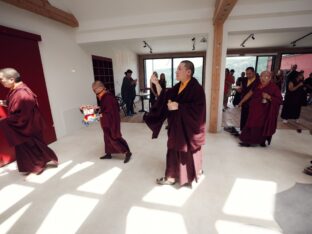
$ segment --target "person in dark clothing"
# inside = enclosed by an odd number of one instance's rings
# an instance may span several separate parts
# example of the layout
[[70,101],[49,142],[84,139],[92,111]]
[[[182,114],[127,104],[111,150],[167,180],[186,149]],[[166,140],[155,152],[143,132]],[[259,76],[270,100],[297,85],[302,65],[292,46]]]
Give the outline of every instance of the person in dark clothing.
[[[158,97],[157,93],[156,86],[154,83],[150,82],[150,102],[151,106],[153,106],[155,102],[157,95]],[[158,74],[157,72],[153,72],[153,75],[158,78]]]
[[239,145],[247,147],[253,144],[258,144],[265,148],[267,140],[269,145],[271,143],[272,135],[275,133],[277,125],[277,119],[279,112],[279,108],[282,102],[282,98],[280,90],[271,80],[271,73],[268,71],[261,72],[260,81],[256,87],[248,92],[241,101],[239,105],[240,106],[249,99],[250,101],[249,103],[250,107],[248,115],[248,118],[240,136],[241,144]]
[[51,166],[56,167],[58,164],[58,159],[53,150],[48,147],[43,138],[43,133],[45,124],[39,109],[37,96],[32,91],[22,80],[18,72],[12,68],[0,69],[0,83],[6,88],[10,90],[5,101],[1,100],[0,105],[7,107],[8,116],[0,119],[0,128],[3,132],[9,144],[15,147],[17,167],[19,171],[26,174],[33,173],[38,174],[42,173],[47,166]]
[[288,119],[295,119],[297,123],[299,120],[300,115],[301,111],[301,106],[303,105],[303,101],[305,96],[303,77],[303,75],[297,72],[297,76],[295,78],[291,78],[288,82],[285,98],[281,114],[281,118],[283,119],[283,123],[287,123]]
[[166,80],[165,75],[166,74],[162,73],[160,75],[159,83],[161,87],[161,88],[165,90],[166,88]]
[[236,106],[238,105],[241,100],[241,85],[243,80],[246,79],[245,74],[245,72],[242,72],[240,77],[238,77],[235,84],[236,86],[235,94],[233,100],[233,105]]
[[152,75],[151,80],[156,86],[159,96],[155,104],[151,109],[150,112],[145,114],[143,118],[145,122],[152,131],[152,138],[157,138],[164,121],[168,117],[168,135],[165,176],[157,179],[156,182],[161,185],[172,185],[178,182],[182,185],[186,184],[190,184],[195,180],[196,182],[202,174],[202,147],[205,143],[206,130],[205,132],[206,110],[205,94],[202,87],[193,76],[194,72],[194,66],[192,62],[185,60],[179,64],[176,73],[176,79],[180,82],[166,91],[162,89],[157,78]]
[[[260,80],[257,76],[253,67],[250,67],[246,68],[246,75],[247,79],[243,79],[242,81],[241,88],[241,99],[243,99],[246,94],[250,91],[257,87],[260,82]],[[241,112],[240,125],[240,130],[242,131],[245,125],[248,118],[249,107],[249,101],[251,100],[248,100],[242,104]]]
[[120,128],[120,123],[119,106],[117,101],[115,97],[109,92],[101,81],[95,81],[92,85],[93,92],[95,93],[100,102],[101,116],[100,121],[101,125],[104,135],[105,151],[105,155],[99,158],[102,159],[111,159],[113,153],[121,153],[125,154],[124,164],[125,163],[129,162],[132,154],[126,141],[122,136]]
[[126,103],[127,112],[127,116],[131,116],[135,114],[133,107],[134,103],[134,100],[136,96],[136,89],[137,79],[134,79],[131,77],[133,72],[131,71],[133,70],[128,69],[125,73],[125,78],[124,76],[123,81],[121,89],[121,93],[123,101]]

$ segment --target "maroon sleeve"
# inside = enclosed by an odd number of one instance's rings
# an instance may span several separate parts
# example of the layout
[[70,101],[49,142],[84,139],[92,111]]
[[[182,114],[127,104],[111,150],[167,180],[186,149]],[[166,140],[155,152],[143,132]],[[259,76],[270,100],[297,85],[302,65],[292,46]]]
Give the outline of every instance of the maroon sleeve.
[[168,113],[167,103],[168,99],[168,95],[170,95],[171,89],[167,91],[163,88],[155,103],[151,108],[149,112],[144,114],[143,119],[144,121],[147,125],[152,131],[152,138],[157,138],[162,127],[163,123],[167,117]]
[[271,97],[270,105],[268,115],[265,122],[263,131],[263,135],[266,136],[271,136],[275,133],[277,125],[277,120],[279,112],[280,106],[282,103],[282,96],[280,91],[278,87],[273,83],[271,83],[270,86],[269,90],[267,91],[268,93]]

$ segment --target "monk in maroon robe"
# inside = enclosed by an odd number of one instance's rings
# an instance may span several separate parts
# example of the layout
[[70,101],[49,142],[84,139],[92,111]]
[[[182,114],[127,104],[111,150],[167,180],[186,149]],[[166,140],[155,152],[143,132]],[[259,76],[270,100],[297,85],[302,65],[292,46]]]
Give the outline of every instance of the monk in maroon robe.
[[[246,69],[246,78],[242,80],[240,88],[241,92],[241,99],[243,99],[247,93],[257,87],[260,82],[259,78],[256,75],[255,71],[253,67],[249,67],[247,68]],[[249,108],[250,106],[249,99],[242,104],[241,109],[240,128],[241,132],[244,127],[248,118]]]
[[185,60],[180,63],[176,72],[176,79],[180,82],[170,89],[166,90],[162,89],[157,78],[152,75],[151,80],[156,86],[157,92],[159,96],[153,107],[151,108],[150,112],[144,115],[144,120],[153,133],[151,138],[157,138],[163,123],[166,118],[168,119],[168,136],[166,162],[166,169],[165,176],[156,180],[157,183],[163,185],[172,185],[178,181],[181,185],[190,184],[202,174],[202,147],[205,143],[205,133],[206,110],[205,94],[203,88],[193,76],[194,70],[194,66],[192,62]]
[[8,92],[6,103],[8,110],[8,117],[0,119],[0,127],[10,145],[15,147],[16,155],[16,160],[19,171],[27,174],[30,173],[40,174],[46,167],[48,162],[51,162],[53,166],[57,166],[58,159],[54,152],[46,144],[43,139],[44,121],[39,111],[37,97],[30,89],[27,85],[22,82],[19,73],[14,69],[10,68],[0,69],[0,81],[3,86],[10,89],[9,94]]
[[101,115],[100,121],[104,134],[105,151],[105,155],[99,158],[102,159],[112,159],[111,153],[112,154],[124,153],[125,155],[124,163],[129,162],[132,154],[126,141],[122,137],[120,129],[120,121],[119,106],[117,101],[115,97],[111,93],[107,91],[104,85],[101,81],[96,81],[92,84],[92,88],[97,97],[100,101]]
[[256,88],[250,91],[245,96],[242,100],[239,105],[240,106],[250,98],[249,107],[249,112],[247,121],[244,127],[240,136],[241,143],[239,144],[242,146],[249,146],[252,144],[259,144],[265,148],[267,140],[269,145],[270,144],[272,137],[276,130],[277,124],[277,119],[279,112],[280,105],[282,104],[282,98],[280,90],[277,85],[271,82],[271,73],[267,71],[261,72],[260,82]]

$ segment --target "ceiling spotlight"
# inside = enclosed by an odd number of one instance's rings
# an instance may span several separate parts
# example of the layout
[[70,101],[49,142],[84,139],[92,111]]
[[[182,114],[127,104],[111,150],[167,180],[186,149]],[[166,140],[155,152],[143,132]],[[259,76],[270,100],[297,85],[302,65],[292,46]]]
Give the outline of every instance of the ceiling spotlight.
[[295,40],[290,43],[293,47],[295,47],[297,42],[311,35],[312,35],[312,32],[309,33]]
[[240,46],[243,47],[245,47],[245,44],[248,39],[252,38],[254,41],[255,39],[254,33],[251,34],[249,34],[243,41]]
[[143,44],[143,48],[149,48],[150,49],[150,53],[152,53],[152,49],[150,45],[145,41],[143,41],[144,45]]
[[193,43],[192,48],[193,52],[195,49],[195,44],[196,38],[194,37],[191,39]]
[[207,38],[203,37],[200,41],[202,43],[206,43],[207,42]]

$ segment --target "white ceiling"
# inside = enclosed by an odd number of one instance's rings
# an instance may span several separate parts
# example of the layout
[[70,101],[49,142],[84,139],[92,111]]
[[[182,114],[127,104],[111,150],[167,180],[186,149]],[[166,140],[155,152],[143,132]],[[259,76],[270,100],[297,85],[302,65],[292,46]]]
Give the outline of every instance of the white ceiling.
[[[137,22],[137,25],[144,24],[143,19],[147,22],[152,22],[153,18],[160,16],[166,17],[171,14],[179,14],[181,11],[181,17],[187,17],[188,12],[193,14],[197,12],[207,14],[206,19],[211,21],[214,7],[215,0],[198,0],[194,1],[188,0],[160,0],[156,1],[148,0],[88,0],[50,0],[51,4],[62,9],[73,13],[78,20],[82,28],[86,31],[95,31],[92,25],[96,25],[106,24],[116,28],[127,27],[126,21],[131,22]],[[149,49],[143,47],[143,39],[153,48],[153,53],[180,52],[192,51],[193,43],[191,39],[195,36],[196,40],[195,47],[197,51],[206,50],[208,44],[199,42],[203,37],[207,37],[208,33],[197,33],[175,36],[169,36],[153,37],[149,36],[130,39],[96,42],[98,46],[124,47],[139,54],[149,53]],[[312,0],[252,0],[238,0],[229,18],[230,19],[242,19],[246,18],[246,24],[248,24],[250,19],[257,17],[295,15],[301,14],[312,15]],[[282,46],[291,46],[290,43],[312,31],[312,24],[311,27],[296,27],[271,30],[270,29],[249,31],[241,31],[229,32],[228,39],[228,48],[239,48],[243,40],[251,33],[255,33],[255,40],[249,39],[245,44],[246,48]],[[298,47],[312,46],[312,35],[297,43]],[[197,20],[206,20],[201,15]],[[166,19],[162,19],[162,24],[165,24]],[[121,25],[112,24],[117,22]],[[140,16],[145,18],[134,18]],[[138,19],[142,20],[138,23]],[[123,19],[118,22],[118,19]]]

